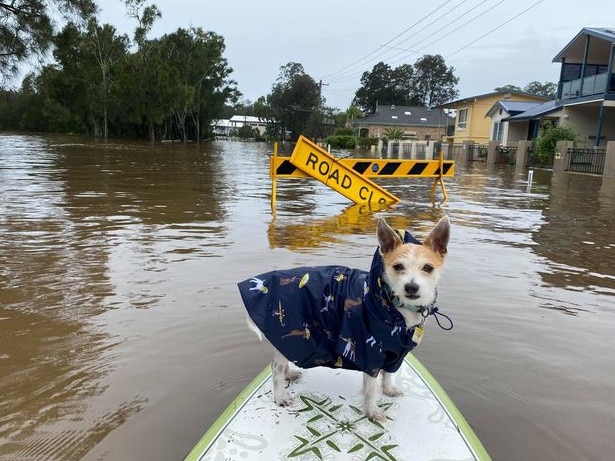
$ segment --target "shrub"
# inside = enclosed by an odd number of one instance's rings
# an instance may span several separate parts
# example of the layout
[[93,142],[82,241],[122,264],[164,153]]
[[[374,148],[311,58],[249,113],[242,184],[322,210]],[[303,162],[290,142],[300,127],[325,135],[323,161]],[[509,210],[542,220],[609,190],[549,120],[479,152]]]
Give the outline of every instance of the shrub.
[[356,140],[354,136],[348,135],[334,135],[328,137],[326,141],[332,148],[341,149],[354,149],[356,146]]
[[345,128],[340,127],[335,129],[334,136],[353,136],[353,132],[352,128]]
[[378,145],[378,138],[373,137],[367,138],[369,137],[360,137],[358,141],[359,145],[359,147],[368,149],[373,145]]
[[549,124],[542,127],[538,138],[535,139],[533,143],[535,158],[541,163],[547,165],[551,163],[553,158],[557,141],[565,140],[568,141],[576,141],[576,134],[570,127],[556,127]]

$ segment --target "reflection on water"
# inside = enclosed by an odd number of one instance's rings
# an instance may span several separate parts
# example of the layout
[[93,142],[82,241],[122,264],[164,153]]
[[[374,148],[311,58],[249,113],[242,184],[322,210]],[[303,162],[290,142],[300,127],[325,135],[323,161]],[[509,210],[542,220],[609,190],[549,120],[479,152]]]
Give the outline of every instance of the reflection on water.
[[235,286],[236,281],[265,270],[295,265],[336,263],[367,268],[375,247],[375,217],[385,217],[394,228],[408,228],[421,239],[444,213],[450,215],[453,224],[449,258],[439,296],[440,308],[455,319],[455,330],[446,333],[432,327],[417,354],[450,393],[496,460],[557,459],[606,460],[615,448],[610,432],[615,425],[615,385],[612,381],[615,316],[615,189],[597,178],[535,171],[532,184],[527,183],[527,171],[507,167],[487,168],[482,164],[458,166],[455,179],[446,180],[449,202],[429,204],[431,181],[389,179],[378,181],[402,199],[402,203],[381,209],[352,205],[314,180],[279,180],[276,213],[270,213],[267,145],[224,142],[195,146],[119,143],[100,145],[79,138],[0,135],[0,460],[181,459],[227,404],[269,360],[269,351],[247,332]]

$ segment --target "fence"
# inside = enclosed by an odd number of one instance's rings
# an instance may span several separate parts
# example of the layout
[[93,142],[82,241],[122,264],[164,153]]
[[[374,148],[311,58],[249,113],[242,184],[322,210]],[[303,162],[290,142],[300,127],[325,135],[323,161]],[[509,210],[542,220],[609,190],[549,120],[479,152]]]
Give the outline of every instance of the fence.
[[488,146],[484,145],[474,144],[470,144],[472,145],[468,145],[468,161],[486,161],[487,157],[488,150]]
[[532,168],[552,168],[554,159],[554,153],[550,153],[545,156],[538,156],[535,150],[533,145],[529,145],[527,149],[527,167]]
[[501,145],[496,147],[496,163],[500,164],[515,165],[516,163],[517,146],[509,146]]
[[572,148],[568,150],[568,164],[566,168],[567,171],[588,173],[599,174],[603,174],[606,156],[606,149],[598,149]]

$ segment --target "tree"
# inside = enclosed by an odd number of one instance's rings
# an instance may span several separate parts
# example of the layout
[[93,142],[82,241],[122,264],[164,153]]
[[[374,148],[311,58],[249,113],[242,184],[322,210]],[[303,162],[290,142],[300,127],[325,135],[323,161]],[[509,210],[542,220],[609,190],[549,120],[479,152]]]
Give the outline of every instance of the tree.
[[[107,24],[100,26],[94,17],[90,19],[84,32],[74,23],[67,24],[64,28],[54,39],[55,46],[53,55],[62,74],[60,80],[57,84],[64,87],[69,97],[62,103],[76,115],[88,121],[92,134],[96,137],[102,136],[106,140],[108,139],[109,107],[112,86],[119,76],[120,66],[126,57],[129,41],[127,35],[118,36],[114,27]],[[46,75],[42,72],[41,77]]]
[[147,123],[148,131],[148,137],[152,143],[155,139],[155,125],[163,122],[166,106],[159,103],[167,95],[164,91],[173,76],[169,75],[168,71],[162,67],[165,62],[163,57],[156,53],[157,41],[148,41],[146,38],[156,20],[162,16],[156,5],[148,5],[146,0],[123,0],[127,10],[127,15],[137,22],[134,35],[134,41],[138,47],[138,52],[131,56],[127,73],[131,78],[128,86],[123,88],[125,98],[135,94],[140,96],[136,100],[137,105],[133,109],[132,119],[140,122],[139,118]]
[[494,88],[494,91],[501,92],[507,91],[516,92],[523,92],[522,88],[519,87],[515,85],[508,84],[506,85]]
[[166,82],[167,90],[171,97],[169,101],[174,126],[181,139],[186,143],[189,129],[196,140],[200,141],[204,126],[209,126],[212,120],[219,117],[227,101],[235,102],[240,94],[236,88],[236,83],[228,78],[232,71],[223,55],[225,47],[223,38],[212,32],[205,32],[200,28],[180,29],[173,33],[165,35],[158,41],[159,53],[164,59],[163,65],[175,78]]
[[345,114],[346,116],[346,121],[345,125],[348,127],[352,128],[355,119],[363,116],[363,112],[354,104],[351,104],[347,110]]
[[280,72],[271,92],[266,99],[266,104],[270,110],[270,114],[281,123],[283,132],[291,131],[294,140],[301,134],[308,136],[317,136],[315,119],[323,102],[321,97],[319,84],[310,76],[306,74],[302,65],[293,61],[280,68]]
[[553,99],[556,97],[557,89],[557,84],[550,82],[546,82],[542,83],[538,81],[532,81],[523,88],[515,85],[510,84],[494,88],[495,91],[504,91],[523,92]]
[[394,141],[398,141],[402,139],[403,133],[400,129],[396,128],[390,128],[385,130],[385,137],[389,140]]
[[446,66],[444,59],[441,55],[425,55],[414,63],[414,86],[415,98],[420,100],[422,106],[429,107],[438,106],[456,98],[459,93],[455,88],[459,80],[454,74],[454,68]]
[[416,61],[414,65],[404,64],[394,69],[383,62],[376,64],[370,72],[364,72],[361,78],[361,87],[356,91],[353,103],[365,112],[373,113],[378,105],[410,105],[430,107],[444,103],[456,97],[459,93],[455,88],[459,79],[455,76],[453,67],[447,67],[441,55],[426,55]]
[[387,63],[379,62],[373,67],[371,72],[364,72],[360,80],[361,86],[356,92],[353,100],[353,104],[363,111],[369,113],[375,112],[377,105],[411,105],[418,102],[412,99],[411,83],[413,78],[414,70],[411,65],[403,65],[393,70]]
[[92,16],[96,10],[96,6],[93,0],[13,0],[0,2],[0,80],[12,77],[17,71],[19,63],[33,56],[43,56],[48,50],[52,43],[54,32],[58,20],[57,11],[61,14],[61,18],[66,19],[75,18],[86,19]]
[[531,81],[524,89],[525,92],[554,99],[557,93],[557,84],[550,82],[546,82],[542,83],[537,81]]

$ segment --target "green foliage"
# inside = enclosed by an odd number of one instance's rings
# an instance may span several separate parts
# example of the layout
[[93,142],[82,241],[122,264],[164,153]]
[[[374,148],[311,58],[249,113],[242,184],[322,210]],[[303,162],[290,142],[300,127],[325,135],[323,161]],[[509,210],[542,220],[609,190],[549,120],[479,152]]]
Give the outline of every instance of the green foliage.
[[251,126],[247,125],[243,125],[243,126],[237,129],[237,131],[236,136],[237,136],[242,139],[248,139],[257,137],[255,132],[258,130],[253,129]]
[[385,137],[389,140],[397,141],[401,139],[403,135],[403,133],[400,129],[396,128],[390,128],[385,131]]
[[259,98],[255,104],[255,108],[259,117],[278,121],[281,125],[281,133],[291,132],[291,139],[297,139],[301,133],[309,137],[321,137],[322,116],[321,107],[322,103],[319,86],[313,78],[306,74],[302,65],[293,61],[280,68],[280,72],[270,94],[265,98]]
[[538,81],[532,81],[523,88],[515,85],[510,85],[510,84],[494,88],[495,91],[504,91],[523,92],[553,99],[556,97],[557,89],[557,85],[552,82],[546,82],[542,83]]
[[97,8],[93,0],[13,0],[0,2],[0,80],[13,76],[17,71],[19,63],[33,56],[44,56],[52,44],[54,27],[61,18],[77,18],[84,20],[92,16]]
[[379,141],[379,139],[374,137],[359,137],[358,140],[358,144],[360,148],[366,149],[371,148],[372,145],[377,146]]
[[546,97],[553,99],[556,97],[557,91],[557,84],[550,82],[546,82],[542,83],[537,81],[533,81],[524,87],[524,91],[528,93]]
[[352,128],[345,127],[341,128],[341,127],[335,129],[334,134],[336,136],[351,136],[353,135],[353,131]]
[[394,69],[383,62],[379,62],[373,67],[371,72],[364,72],[360,80],[361,86],[356,92],[353,104],[365,112],[373,113],[375,111],[377,104],[384,105],[419,105],[419,100],[413,98],[411,83],[414,77],[414,69],[411,65],[405,64]]
[[332,147],[330,148],[343,149],[354,149],[356,146],[356,137],[349,135],[334,135],[330,136],[326,139],[326,143]]
[[439,55],[425,55],[416,61],[414,65],[404,64],[396,68],[392,68],[383,62],[376,64],[370,72],[364,72],[361,78],[361,86],[355,94],[353,104],[364,111],[373,113],[377,105],[410,105],[430,107],[444,103],[456,97],[458,93],[455,87],[459,80],[454,74],[454,68],[446,66],[444,59]]
[[[29,75],[23,82],[21,91],[10,96],[16,100],[10,117],[0,112],[0,121],[7,129],[15,129],[85,133],[106,138],[108,134],[115,136],[146,137],[150,139],[203,139],[209,136],[211,121],[218,118],[226,102],[234,102],[239,95],[234,81],[229,78],[232,71],[223,55],[225,47],[221,36],[198,28],[182,29],[154,40],[143,39],[135,53],[129,53],[130,39],[125,35],[118,35],[115,28],[107,24],[101,26],[92,17],[85,28],[69,22],[54,39],[54,57],[57,63],[43,67],[38,75]],[[10,107],[0,104],[0,111]]]
[[557,142],[562,140],[569,141],[576,141],[576,135],[573,129],[566,127],[558,127],[548,123],[543,126],[538,137],[533,141],[534,153],[535,158],[540,164],[545,165],[551,164],[554,155]]

